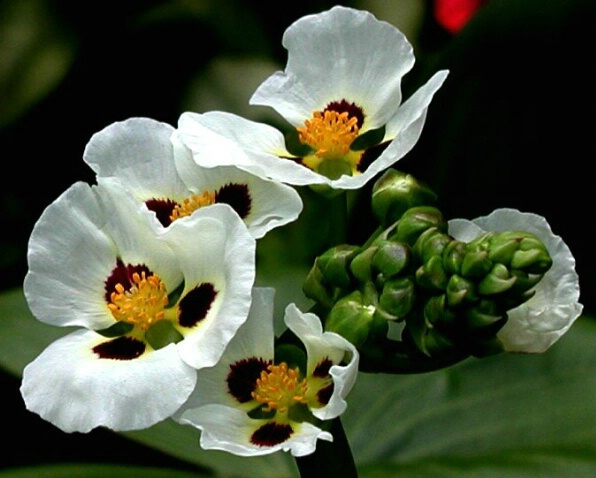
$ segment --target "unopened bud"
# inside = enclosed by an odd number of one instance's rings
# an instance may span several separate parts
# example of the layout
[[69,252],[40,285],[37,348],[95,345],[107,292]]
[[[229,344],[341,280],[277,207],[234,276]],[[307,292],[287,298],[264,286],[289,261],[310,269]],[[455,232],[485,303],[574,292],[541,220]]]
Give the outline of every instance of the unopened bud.
[[355,291],[350,294],[338,300],[331,310],[325,321],[325,330],[337,333],[342,336],[353,344],[358,348],[366,341],[373,323],[375,312],[375,307],[371,305],[364,305],[361,291]]
[[408,209],[401,217],[397,224],[395,233],[389,239],[399,241],[412,246],[423,232],[430,228],[435,228],[440,232],[447,232],[447,223],[439,209],[429,206],[420,206]]
[[410,248],[405,244],[398,242],[385,240],[378,243],[378,249],[372,258],[372,265],[376,271],[382,274],[383,278],[387,279],[395,276],[401,272],[409,265],[411,258]]
[[417,180],[411,175],[392,169],[388,169],[376,182],[373,187],[372,194],[372,209],[379,222],[383,227],[387,227],[399,220],[405,211],[416,206],[432,205],[436,202],[437,196],[428,186]]
[[505,265],[496,263],[492,270],[478,283],[478,293],[485,295],[491,295],[500,294],[510,289],[516,283],[516,277],[509,274],[509,270]]
[[413,307],[415,302],[415,290],[413,282],[407,278],[396,278],[388,281],[384,284],[383,289],[379,298],[379,303],[380,307],[393,316],[397,320],[402,318],[409,314]]

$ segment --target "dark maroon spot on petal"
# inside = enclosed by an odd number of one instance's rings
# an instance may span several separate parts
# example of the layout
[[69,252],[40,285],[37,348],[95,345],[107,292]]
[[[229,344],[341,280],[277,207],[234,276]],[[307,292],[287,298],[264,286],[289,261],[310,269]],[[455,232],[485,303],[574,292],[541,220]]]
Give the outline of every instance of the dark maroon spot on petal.
[[325,405],[328,404],[334,390],[334,385],[335,384],[331,383],[329,385],[320,389],[317,393],[317,399],[320,403]]
[[325,358],[317,365],[313,371],[313,375],[314,377],[323,378],[327,377],[329,375],[329,371],[333,363],[330,359],[326,358]]
[[208,283],[204,283],[197,286],[186,294],[181,300],[178,305],[179,312],[178,321],[181,326],[186,327],[193,327],[205,318],[218,292],[214,288],[213,284]]
[[292,427],[288,424],[279,424],[271,422],[262,426],[254,432],[250,439],[250,442],[255,445],[263,447],[269,447],[277,445],[284,442],[292,435],[293,431]]
[[386,149],[390,142],[384,142],[366,149],[361,156],[357,168],[360,173],[364,172],[382,153]]
[[140,273],[145,272],[146,276],[154,275],[146,265],[132,265],[130,264],[124,265],[121,259],[118,259],[115,267],[110,275],[105,282],[105,299],[109,304],[111,301],[111,295],[115,290],[116,284],[121,284],[125,290],[130,290],[133,284],[132,277],[134,273]]
[[121,337],[105,342],[93,347],[92,351],[98,355],[101,359],[128,360],[136,359],[144,353],[146,346],[144,343],[131,337]]
[[145,201],[147,208],[155,213],[157,218],[161,224],[165,227],[169,226],[172,222],[170,217],[174,209],[178,204],[174,201],[170,199],[157,199],[153,198]]
[[255,390],[257,380],[263,371],[267,370],[267,367],[272,363],[261,358],[253,357],[241,360],[230,365],[230,371],[226,380],[228,387],[228,392],[241,403],[245,403],[253,399],[251,393]]
[[242,219],[246,218],[251,211],[252,201],[249,191],[248,185],[244,184],[230,183],[220,188],[215,194],[215,203],[224,203],[230,205],[238,214]]
[[340,101],[335,101],[331,102],[325,107],[324,111],[334,111],[340,113],[347,112],[349,117],[357,117],[357,124],[358,128],[361,128],[363,124],[365,116],[363,112],[362,108],[353,103],[348,103],[344,98]]

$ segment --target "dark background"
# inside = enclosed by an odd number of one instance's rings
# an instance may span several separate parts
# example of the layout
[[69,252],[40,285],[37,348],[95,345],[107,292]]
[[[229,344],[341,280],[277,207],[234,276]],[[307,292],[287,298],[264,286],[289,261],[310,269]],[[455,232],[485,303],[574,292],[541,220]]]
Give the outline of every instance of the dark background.
[[[450,76],[431,104],[422,136],[415,149],[395,166],[428,183],[438,194],[445,217],[478,217],[500,207],[511,207],[545,216],[555,232],[563,237],[576,257],[585,312],[594,315],[596,261],[594,235],[595,123],[596,3],[591,0],[491,0],[461,32],[452,36],[436,22],[429,2],[416,40],[417,64],[402,85],[406,97],[439,69],[450,68]],[[191,78],[202,71],[218,54],[257,55],[285,64],[287,54],[280,44],[284,29],[303,14],[319,12],[336,4],[324,1],[280,2],[272,7],[258,1],[201,2],[133,1],[122,2],[10,1],[0,1],[0,27],[7,29],[15,18],[7,13],[18,3],[31,5],[31,24],[36,35],[0,79],[0,108],[14,108],[14,113],[2,113],[0,140],[4,168],[0,176],[0,268],[0,290],[20,287],[26,271],[26,246],[31,229],[44,208],[75,181],[93,182],[93,175],[81,159],[84,148],[91,135],[113,122],[144,115],[175,125]],[[11,416],[0,456],[0,467],[64,461],[103,461],[174,465],[175,461],[102,430],[85,435],[66,435],[23,409],[16,377],[0,374],[4,411]],[[71,58],[56,82],[33,101],[15,102],[28,72],[37,65],[39,52],[56,40]],[[370,226],[352,220],[350,233],[355,239]],[[368,202],[356,206],[367,213]],[[4,43],[0,55],[8,54]],[[357,2],[339,2],[350,7]],[[8,30],[0,31],[0,42]]]

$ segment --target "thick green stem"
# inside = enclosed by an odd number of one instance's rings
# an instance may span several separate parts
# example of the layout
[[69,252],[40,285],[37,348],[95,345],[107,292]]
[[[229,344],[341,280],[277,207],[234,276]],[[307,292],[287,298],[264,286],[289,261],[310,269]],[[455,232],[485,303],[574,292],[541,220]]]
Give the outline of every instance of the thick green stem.
[[349,443],[341,422],[339,417],[331,421],[330,433],[334,436],[332,442],[321,440],[318,441],[316,450],[313,454],[301,457],[296,457],[296,462],[301,478],[357,478],[358,474]]

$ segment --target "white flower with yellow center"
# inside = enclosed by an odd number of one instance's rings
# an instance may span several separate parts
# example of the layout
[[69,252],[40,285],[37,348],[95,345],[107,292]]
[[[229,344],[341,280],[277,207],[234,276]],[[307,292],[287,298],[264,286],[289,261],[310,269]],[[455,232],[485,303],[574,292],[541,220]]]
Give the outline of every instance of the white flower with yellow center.
[[[377,20],[371,13],[337,6],[328,11],[303,17],[289,27],[283,37],[283,44],[289,52],[285,70],[273,74],[259,86],[250,100],[251,104],[271,106],[293,127],[298,141],[302,145],[300,153],[290,151],[281,132],[272,127],[223,112],[210,112],[203,114],[187,112],[181,115],[178,126],[182,140],[191,148],[196,162],[203,166],[234,165],[264,177],[295,185],[325,185],[334,189],[356,189],[393,164],[413,148],[420,136],[432,97],[445,81],[448,71],[439,71],[402,104],[401,79],[414,65],[413,48],[403,34],[389,23]],[[212,153],[226,142],[235,142],[244,155],[235,155],[236,163]],[[204,130],[213,133],[210,139]]]
[[[297,192],[289,186],[261,178],[234,167],[202,168],[195,163],[190,152],[177,138],[173,126],[147,118],[131,118],[125,121],[113,123],[92,136],[85,150],[83,159],[95,172],[99,184],[129,191],[155,213],[157,219],[165,228],[175,220],[191,215],[196,211],[212,204],[228,204],[243,219],[253,236],[260,238],[270,230],[295,220],[302,209],[302,202]],[[216,154],[221,155],[235,154],[233,150],[220,149]]]
[[76,183],[67,190],[42,213],[31,234],[28,252],[29,269],[24,282],[24,292],[30,309],[39,321],[53,325],[79,328],[50,345],[24,369],[21,392],[28,409],[67,432],[87,432],[101,425],[114,430],[129,430],[146,428],[170,416],[186,401],[196,384],[196,369],[215,365],[229,341],[248,315],[255,272],[255,241],[240,218],[226,205],[216,205],[184,221],[176,221],[166,229],[157,226],[153,216],[142,205],[125,194],[114,196],[101,186]]
[[584,307],[579,302],[579,279],[575,269],[575,260],[569,248],[560,236],[554,234],[545,218],[532,213],[523,213],[517,210],[504,208],[496,210],[490,214],[473,220],[457,219],[449,221],[449,234],[458,240],[468,242],[487,232],[496,232],[512,230],[526,231],[535,235],[544,243],[553,261],[551,268],[534,288],[535,294],[528,301],[507,313],[508,319],[505,326],[496,334],[506,352],[535,353],[544,352],[566,332],[580,315]]
[[205,449],[217,449],[243,456],[265,455],[281,450],[291,452],[295,457],[313,453],[318,439],[332,441],[332,436],[325,428],[325,421],[338,417],[348,407],[345,398],[352,388],[356,379],[358,367],[358,353],[353,345],[337,334],[323,331],[319,318],[311,313],[303,313],[292,303],[285,310],[285,322],[289,330],[302,342],[302,349],[295,345],[275,346],[273,327],[273,289],[255,288],[249,318],[241,327],[216,366],[198,371],[197,390],[172,418],[183,424],[191,425],[201,430],[201,446]]

